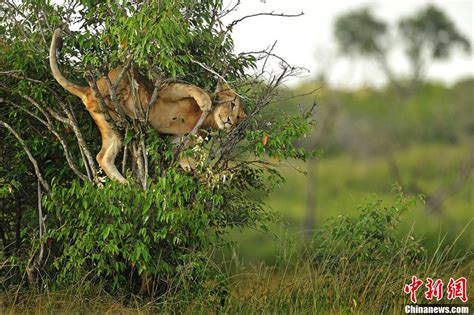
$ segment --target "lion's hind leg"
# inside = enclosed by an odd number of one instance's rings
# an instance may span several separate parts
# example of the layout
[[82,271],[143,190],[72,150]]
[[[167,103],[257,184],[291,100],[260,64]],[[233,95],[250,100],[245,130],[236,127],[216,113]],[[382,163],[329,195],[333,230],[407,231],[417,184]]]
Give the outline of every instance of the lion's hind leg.
[[125,178],[122,175],[118,170],[115,165],[115,159],[117,155],[120,151],[122,147],[122,142],[119,136],[115,135],[111,136],[109,134],[106,138],[102,137],[102,146],[100,151],[96,157],[98,163],[107,175],[107,176],[113,180],[117,180],[122,183],[126,182]]
[[122,147],[122,143],[121,138],[113,129],[109,122],[106,120],[105,115],[101,113],[96,110],[89,110],[89,111],[100,131],[102,140],[101,150],[96,157],[97,162],[104,171],[109,178],[113,180],[116,180],[122,183],[126,182],[125,178],[122,175],[118,170],[115,165],[115,159],[117,155],[120,151]]

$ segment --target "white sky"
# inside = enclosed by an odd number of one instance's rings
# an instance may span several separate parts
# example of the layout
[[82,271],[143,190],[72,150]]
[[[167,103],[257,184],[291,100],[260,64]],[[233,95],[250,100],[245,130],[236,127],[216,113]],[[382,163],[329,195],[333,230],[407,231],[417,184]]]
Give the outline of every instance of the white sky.
[[[338,53],[337,48],[333,35],[333,27],[334,19],[340,14],[362,6],[369,6],[376,15],[395,27],[400,16],[413,15],[416,11],[430,3],[437,5],[454,21],[458,29],[466,36],[470,38],[471,43],[474,47],[474,31],[473,27],[474,1],[470,0],[446,0],[442,1],[416,0],[375,0],[371,1],[363,0],[336,0],[328,1],[306,0],[242,0],[240,8],[225,20],[230,21],[245,15],[261,12],[287,13],[288,14],[304,12],[304,16],[295,18],[265,17],[255,17],[242,22],[235,26],[233,36],[237,52],[263,50],[272,44],[277,39],[277,45],[274,51],[292,64],[308,68],[311,72],[306,80],[321,72],[325,72],[330,83],[342,87],[354,88],[363,85],[382,85],[384,78],[372,61],[365,61],[355,58],[344,58]],[[472,52],[468,55],[457,52],[448,60],[436,61],[429,66],[427,76],[432,79],[448,83],[452,83],[461,78],[474,76],[474,56]],[[395,42],[394,53],[389,57],[395,71],[400,74],[407,73],[408,66],[401,49]],[[290,84],[295,84],[305,79],[289,81]]]

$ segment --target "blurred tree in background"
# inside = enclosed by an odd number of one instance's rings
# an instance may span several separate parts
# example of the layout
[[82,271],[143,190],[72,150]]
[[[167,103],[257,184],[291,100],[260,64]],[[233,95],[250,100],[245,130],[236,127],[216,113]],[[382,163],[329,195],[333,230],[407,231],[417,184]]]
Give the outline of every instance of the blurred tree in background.
[[[445,13],[434,5],[430,5],[410,16],[401,18],[396,29],[379,18],[368,8],[357,9],[340,15],[334,22],[334,35],[338,44],[340,53],[345,56],[361,57],[376,64],[388,80],[387,86],[379,89],[362,88],[355,92],[338,90],[321,81],[326,90],[319,99],[320,106],[316,111],[317,129],[303,143],[307,148],[325,150],[327,156],[337,152],[354,156],[363,156],[368,159],[383,155],[390,170],[392,180],[397,181],[410,193],[425,195],[427,208],[430,212],[440,214],[445,199],[462,189],[467,182],[474,166],[474,148],[470,148],[452,179],[444,184],[433,187],[412,176],[407,175],[407,170],[402,170],[396,156],[398,151],[410,145],[429,142],[459,143],[464,145],[472,140],[473,113],[472,102],[465,100],[471,93],[461,88],[474,89],[472,80],[465,81],[451,90],[425,81],[428,67],[433,61],[447,58],[458,49],[466,53],[471,51],[470,43]],[[307,165],[307,195],[304,226],[305,234],[310,235],[315,226],[317,185],[325,185],[316,179],[318,166],[315,160],[310,160]],[[402,46],[410,66],[410,73],[407,81],[402,74],[395,71],[398,67],[389,62],[391,52],[399,46],[399,42]],[[326,65],[330,64],[322,58],[321,62]],[[397,38],[392,35],[398,30]],[[326,67],[324,73],[331,72]]]
[[449,57],[455,48],[460,48],[466,52],[470,52],[471,48],[469,40],[456,28],[454,24],[446,14],[435,6],[431,5],[416,13],[413,17],[402,18],[399,23],[399,29],[401,37],[405,45],[406,53],[412,68],[412,74],[411,81],[415,84],[424,78],[426,67],[431,63],[431,58],[436,59],[444,59]]
[[[403,103],[410,103],[410,97],[415,97],[416,92],[423,93],[423,90],[417,90],[419,83],[424,79],[428,66],[433,59],[443,59],[449,57],[455,49],[460,48],[467,53],[471,52],[471,47],[467,38],[457,30],[454,24],[444,12],[433,5],[429,5],[410,17],[402,17],[399,22],[399,35],[405,48],[406,56],[411,66],[410,80],[406,83],[396,77],[387,60],[390,49],[393,45],[388,36],[387,24],[379,20],[366,8],[341,15],[335,22],[335,36],[343,54],[355,53],[361,56],[374,57],[378,61],[389,80],[389,83],[395,86],[399,97],[394,105],[398,110]],[[461,168],[458,179],[454,181],[451,187],[443,187],[429,193],[415,184],[406,184],[412,192],[425,194],[427,198],[427,207],[433,212],[439,212],[443,201],[448,194],[458,190],[467,180],[466,175],[474,168],[473,151],[466,159],[466,165]],[[392,144],[388,148],[390,164],[395,178],[403,183],[393,156],[396,145]],[[441,130],[446,127],[436,125],[436,117],[424,117],[428,120],[425,125]],[[427,104],[427,106],[434,106],[434,104]],[[462,133],[456,137],[463,137]],[[444,120],[448,117],[439,118]]]
[[[399,22],[399,36],[405,48],[406,56],[410,63],[411,68],[410,81],[403,85],[405,92],[412,91],[419,81],[423,79],[431,59],[443,59],[449,57],[454,50],[459,47],[465,52],[470,52],[471,47],[467,38],[457,30],[454,24],[445,13],[433,5],[429,5],[411,17],[402,17]],[[395,42],[391,37],[387,23],[379,19],[367,8],[363,8],[339,16],[335,21],[334,30],[335,37],[343,54],[351,54],[375,59],[386,75],[390,83],[402,87],[400,81],[388,61],[388,55]]]

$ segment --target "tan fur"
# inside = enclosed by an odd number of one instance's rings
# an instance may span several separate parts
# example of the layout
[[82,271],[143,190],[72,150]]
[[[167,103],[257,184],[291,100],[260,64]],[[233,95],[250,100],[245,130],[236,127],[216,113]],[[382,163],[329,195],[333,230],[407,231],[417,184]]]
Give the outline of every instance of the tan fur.
[[[203,111],[210,111],[210,113],[202,126],[203,129],[216,129],[229,130],[245,115],[239,97],[228,88],[217,91],[214,96],[193,85],[175,83],[166,86],[160,90],[158,99],[149,111],[149,122],[159,133],[172,135],[180,137],[191,131],[196,124]],[[58,29],[54,32],[50,49],[49,61],[53,76],[66,90],[79,97],[94,120],[101,133],[102,143],[101,149],[96,158],[99,164],[109,178],[122,182],[126,180],[117,169],[114,163],[116,156],[122,148],[121,136],[116,133],[106,119],[106,115],[100,110],[100,102],[95,98],[93,90],[89,87],[82,87],[67,80],[59,70],[56,57],[57,46],[62,32]],[[129,75],[126,74],[118,86],[116,92],[122,111],[129,117],[133,119],[140,117],[139,113],[144,111],[150,100],[153,88],[151,82],[134,72],[132,76],[138,86],[137,93],[140,108],[136,108],[136,103],[132,93]],[[117,118],[105,78],[101,78],[96,82],[99,91],[106,104],[108,112],[112,118]],[[114,84],[123,68],[119,67],[108,72],[109,80]],[[217,105],[212,107],[212,99],[216,100]]]

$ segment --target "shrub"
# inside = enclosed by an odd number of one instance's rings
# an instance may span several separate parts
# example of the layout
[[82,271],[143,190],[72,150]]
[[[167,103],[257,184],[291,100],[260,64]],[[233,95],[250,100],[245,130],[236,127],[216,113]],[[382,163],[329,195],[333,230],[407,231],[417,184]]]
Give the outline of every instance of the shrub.
[[359,214],[356,218],[342,215],[330,220],[314,235],[315,262],[321,259],[330,260],[336,265],[343,262],[350,263],[356,262],[373,264],[379,262],[395,261],[404,264],[415,263],[424,250],[416,239],[411,234],[401,238],[398,231],[402,216],[416,204],[416,199],[404,195],[400,187],[396,186],[397,195],[394,204],[388,206],[384,205],[382,200],[374,198],[369,199],[366,203],[358,207]]
[[[283,116],[268,118],[263,112],[279,93],[280,84],[298,69],[281,63],[281,72],[273,71],[267,78],[247,74],[257,66],[257,57],[273,58],[272,52],[235,54],[231,35],[234,23],[226,24],[220,19],[230,12],[219,0],[129,2],[71,0],[59,5],[44,1],[29,0],[18,3],[9,1],[0,5],[0,11],[3,18],[0,29],[8,35],[0,43],[1,78],[0,97],[11,111],[7,121],[0,120],[0,131],[7,144],[1,152],[9,153],[8,148],[18,148],[21,153],[11,157],[12,173],[5,177],[7,182],[18,182],[26,193],[28,208],[18,208],[12,195],[7,202],[9,227],[5,233],[14,240],[16,230],[22,230],[22,237],[16,236],[19,246],[5,259],[16,268],[7,271],[16,275],[5,283],[20,284],[26,270],[30,285],[58,289],[74,283],[100,283],[108,290],[135,288],[135,279],[144,274],[154,278],[160,290],[173,287],[172,280],[178,278],[198,284],[209,275],[216,275],[208,267],[207,252],[221,243],[221,235],[230,228],[238,226],[260,227],[271,214],[260,199],[281,181],[275,162],[290,158],[305,159],[310,155],[294,143],[309,131],[312,118],[312,110],[288,117]],[[57,27],[75,29],[66,33],[61,68],[70,80],[84,85],[91,84],[119,64],[126,64],[154,83],[156,90],[164,83],[180,81],[195,84],[210,92],[215,89],[218,79],[230,82],[245,103],[247,118],[229,133],[211,132],[189,149],[171,145],[166,137],[151,130],[146,119],[123,119],[112,124],[123,141],[122,168],[128,170],[128,185],[120,185],[102,178],[94,158],[99,144],[97,130],[79,99],[66,92],[52,79],[47,58],[52,32]],[[199,167],[191,174],[185,173],[176,164],[180,154],[194,157]],[[30,220],[14,221],[16,209]],[[8,241],[2,240],[4,248],[10,245]]]

